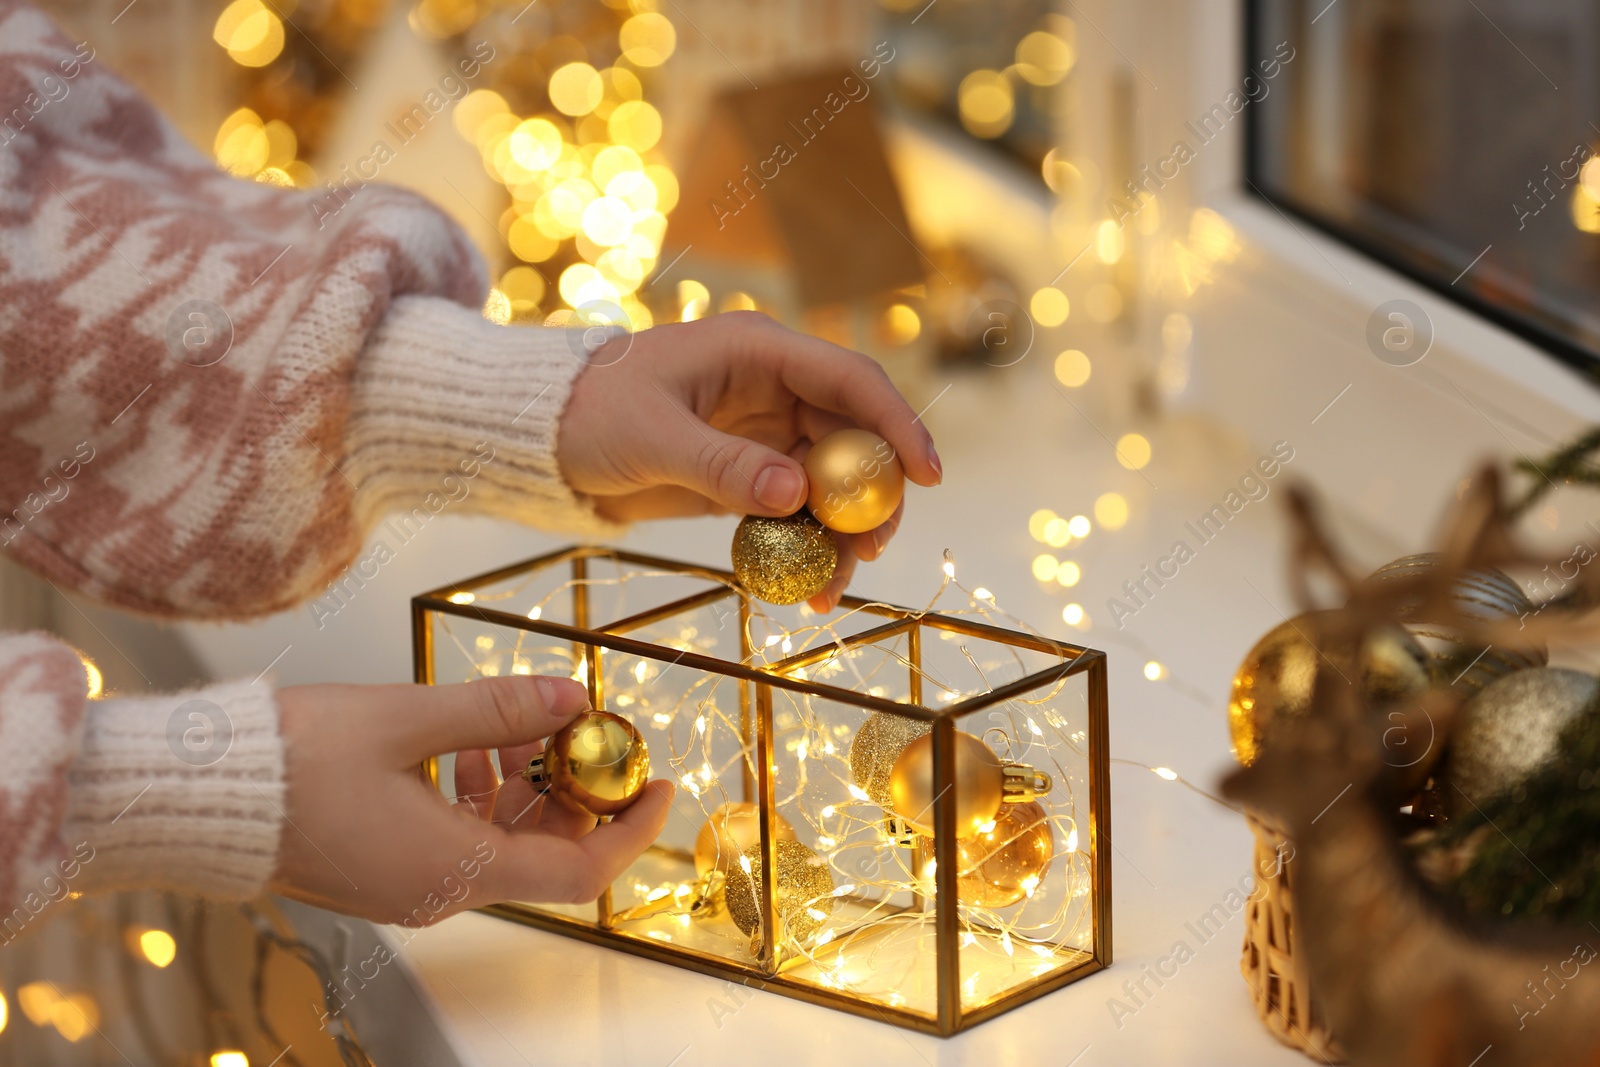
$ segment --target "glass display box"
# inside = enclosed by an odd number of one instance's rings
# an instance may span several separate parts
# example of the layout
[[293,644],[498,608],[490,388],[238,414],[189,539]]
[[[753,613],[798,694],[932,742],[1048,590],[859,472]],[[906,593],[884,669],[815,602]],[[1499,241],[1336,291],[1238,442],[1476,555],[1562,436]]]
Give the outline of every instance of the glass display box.
[[[412,605],[416,681],[440,685],[507,674],[572,676],[586,683],[593,705],[629,719],[647,742],[654,777],[669,777],[678,788],[659,840],[592,905],[503,903],[486,910],[505,918],[836,1009],[941,1036],[957,1033],[1107,966],[1111,957],[1107,667],[1104,652],[995,624],[1006,619],[986,593],[956,586],[950,562],[936,601],[964,599],[959,610],[917,610],[848,596],[827,615],[764,604],[745,595],[730,572],[601,547],[570,547],[414,597]],[[453,756],[441,755],[428,768],[448,794]]]

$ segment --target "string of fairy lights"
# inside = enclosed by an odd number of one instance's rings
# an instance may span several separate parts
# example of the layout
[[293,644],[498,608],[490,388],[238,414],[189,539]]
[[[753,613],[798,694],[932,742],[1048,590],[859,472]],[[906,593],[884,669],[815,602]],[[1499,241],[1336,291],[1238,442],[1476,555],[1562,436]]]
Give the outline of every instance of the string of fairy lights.
[[[933,913],[912,902],[931,899],[936,861],[926,839],[907,849],[888,834],[881,799],[870,795],[850,757],[860,713],[802,692],[772,689],[777,810],[785,828],[816,847],[784,841],[784,847],[821,862],[788,868],[795,877],[821,866],[829,877],[780,906],[786,917],[785,951],[808,961],[818,984],[903,1005],[933,936]],[[991,837],[980,847],[992,858],[1019,840],[1033,851],[1006,873],[1016,889],[989,900],[962,883],[964,997],[982,1000],[1004,991],[1008,984],[1078,961],[1093,947],[1090,855],[1080,847],[1080,809],[1087,780],[1086,726],[1063,702],[1064,679],[1030,696],[1011,700],[987,716],[981,738],[1007,764],[1035,763],[1055,783],[1037,816],[994,836],[999,816],[978,829]],[[652,746],[665,744],[669,772],[708,826],[741,801],[743,775],[754,769],[754,741],[737,713],[736,681],[712,673],[683,670],[682,684],[664,682],[675,665],[608,652],[603,655],[605,703],[646,726]],[[965,687],[923,665],[919,673],[899,642],[847,647],[842,638],[866,607],[789,628],[751,601],[745,632],[755,665],[767,666],[814,650],[825,653],[812,665],[789,668],[791,675],[890,699],[905,699],[907,680],[916,672],[937,705],[991,690],[997,670],[1026,668],[1015,648],[981,661],[970,638],[943,631],[975,678]],[[683,941],[738,958],[752,922],[722,921],[736,907],[715,900],[719,883],[665,873],[657,879],[636,874],[618,889],[618,924],[658,941]],[[562,668],[586,682],[589,662],[581,650],[522,631],[463,632],[479,624],[439,615],[440,630],[457,652],[467,677],[543,673]],[[983,588],[968,589],[956,580],[954,561],[945,558],[938,587],[921,613],[931,612],[952,588],[966,595],[965,608],[944,613],[1018,625]],[[639,570],[562,581],[525,609],[529,618],[539,619],[578,585],[615,588],[682,576]],[[703,618],[678,621],[673,632],[646,637],[668,649],[712,655],[730,636],[725,630],[705,631]],[[459,604],[524,602],[531,575],[502,590],[453,594]],[[723,857],[729,886],[751,876],[749,857]]]

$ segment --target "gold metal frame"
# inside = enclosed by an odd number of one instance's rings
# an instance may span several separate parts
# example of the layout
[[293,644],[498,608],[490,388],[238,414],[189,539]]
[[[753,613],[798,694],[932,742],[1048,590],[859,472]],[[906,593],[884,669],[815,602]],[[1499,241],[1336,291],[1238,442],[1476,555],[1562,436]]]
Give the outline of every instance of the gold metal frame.
[[[695,949],[628,936],[613,929],[611,890],[598,899],[595,924],[517,904],[494,905],[481,910],[508,919],[795,998],[938,1036],[952,1036],[1110,965],[1112,951],[1107,670],[1105,652],[960,618],[844,597],[840,606],[886,617],[889,622],[767,666],[754,665],[748,630],[749,605],[731,572],[603,547],[572,546],[417,596],[411,600],[415,681],[434,684],[433,614],[453,615],[568,641],[586,658],[590,699],[597,708],[603,701],[602,649],[672,663],[740,680],[741,725],[746,739],[755,734],[756,774],[744,760],[745,796],[758,798],[760,839],[765,856],[761,880],[762,930],[778,930],[772,881],[777,854],[770,820],[775,806],[771,688],[781,688],[871,711],[886,711],[933,724],[935,856],[955,854],[955,726],[957,718],[1081,673],[1087,675],[1089,843],[1093,949],[1082,963],[1021,985],[980,1006],[965,1010],[961,1003],[956,863],[938,863],[935,872],[936,1017],[884,1005],[848,991],[822,988],[784,976],[776,952],[777,937],[766,937],[756,962],[749,966]],[[1063,661],[987,692],[936,710],[921,703],[921,636],[925,626],[1057,656]],[[603,559],[721,583],[722,588],[705,591],[599,626],[591,625],[586,577],[592,559]],[[793,676],[789,673],[844,647],[855,647],[907,633],[912,702],[907,704]],[[628,631],[728,598],[738,598],[741,661],[736,663],[630,638]],[[562,563],[571,566],[574,625],[548,622],[449,598]]]

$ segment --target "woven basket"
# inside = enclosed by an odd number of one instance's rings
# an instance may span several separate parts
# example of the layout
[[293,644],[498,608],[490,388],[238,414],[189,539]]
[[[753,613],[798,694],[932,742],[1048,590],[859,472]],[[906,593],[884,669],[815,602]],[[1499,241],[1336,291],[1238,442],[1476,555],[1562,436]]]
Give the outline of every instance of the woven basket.
[[1303,960],[1296,960],[1294,953],[1294,920],[1291,882],[1292,852],[1283,833],[1254,814],[1247,817],[1255,838],[1254,858],[1257,887],[1247,906],[1241,968],[1263,1023],[1281,1042],[1325,1063],[1343,1063],[1344,1053],[1315,1001]]

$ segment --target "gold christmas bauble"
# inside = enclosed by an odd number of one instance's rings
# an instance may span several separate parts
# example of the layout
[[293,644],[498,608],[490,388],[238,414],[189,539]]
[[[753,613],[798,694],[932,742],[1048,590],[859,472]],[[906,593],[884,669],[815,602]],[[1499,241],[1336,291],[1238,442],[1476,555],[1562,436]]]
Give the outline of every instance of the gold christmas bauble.
[[[1004,773],[1001,762],[987,744],[973,734],[957,731],[955,735],[955,768],[956,838],[971,837],[996,818],[1004,797]],[[934,832],[934,802],[935,798],[932,737],[931,732],[908,743],[893,766],[890,778],[891,807],[894,812],[920,834],[932,836]]]
[[1448,811],[1463,815],[1510,791],[1550,765],[1558,756],[1562,732],[1582,715],[1595,714],[1600,703],[1600,679],[1582,672],[1556,668],[1538,668],[1517,672],[1488,685],[1464,704],[1444,762],[1444,798]]
[[[775,913],[786,936],[798,942],[812,937],[832,913],[834,882],[826,860],[798,841],[779,840],[775,842],[776,862],[773,883]],[[758,931],[761,921],[760,888],[763,865],[762,849],[757,845],[745,850],[737,861],[729,865],[726,878],[725,898],[729,914],[739,929],[760,943]]]
[[[958,897],[962,904],[990,908],[1006,907],[1032,894],[1047,874],[1054,852],[1054,837],[1047,811],[1036,801],[1003,805],[992,829],[958,841],[956,852]],[[930,838],[922,837],[917,846],[925,864],[935,859],[934,845]]]
[[747,516],[738,524],[732,546],[732,563],[735,574],[742,586],[757,599],[776,605],[794,604],[820,593],[831,581],[837,565],[837,548],[831,532],[803,511],[784,518]]
[[[727,871],[748,848],[759,846],[759,806],[751,802],[728,802],[715,809],[697,834],[694,846],[694,861],[698,876],[713,870]],[[772,833],[776,840],[795,840],[793,825],[774,811],[772,818]]]
[[[1281,724],[1308,714],[1318,667],[1329,664],[1320,648],[1326,643],[1321,636],[1332,612],[1310,612],[1285,621],[1262,637],[1243,660],[1234,678],[1229,709],[1229,724],[1235,756],[1242,765],[1250,765]],[[1403,696],[1423,692],[1429,685],[1426,653],[1407,632],[1396,626],[1384,626],[1371,631],[1361,651],[1359,671],[1365,699],[1374,704],[1389,703]]]
[[[1402,605],[1397,618],[1429,655],[1432,680],[1441,685],[1453,684],[1476,691],[1511,673],[1544,666],[1548,661],[1548,649],[1541,644],[1512,647],[1467,640],[1457,628],[1425,619],[1418,603]],[[1487,621],[1520,616],[1534,610],[1532,603],[1513,579],[1496,568],[1482,568],[1464,572],[1452,586],[1450,599],[1456,610],[1471,618]],[[1436,552],[1405,556],[1379,568],[1368,580],[1381,581],[1420,577],[1439,568],[1441,556]]]
[[905,479],[902,467],[892,447],[885,440],[865,430],[849,429],[827,434],[813,446],[804,462],[809,487],[807,502],[809,510],[824,526],[841,533],[854,534],[876,529],[891,517],[903,497]]
[[863,722],[852,741],[848,756],[849,765],[854,782],[875,803],[886,810],[892,806],[890,779],[895,763],[907,745],[930,731],[931,724],[888,712],[877,712]]
[[624,718],[600,709],[584,712],[545,742],[543,755],[534,758],[524,775],[534,784],[547,784],[549,794],[566,807],[598,816],[616,815],[631,805],[648,780],[650,765],[647,745],[633,725]]

